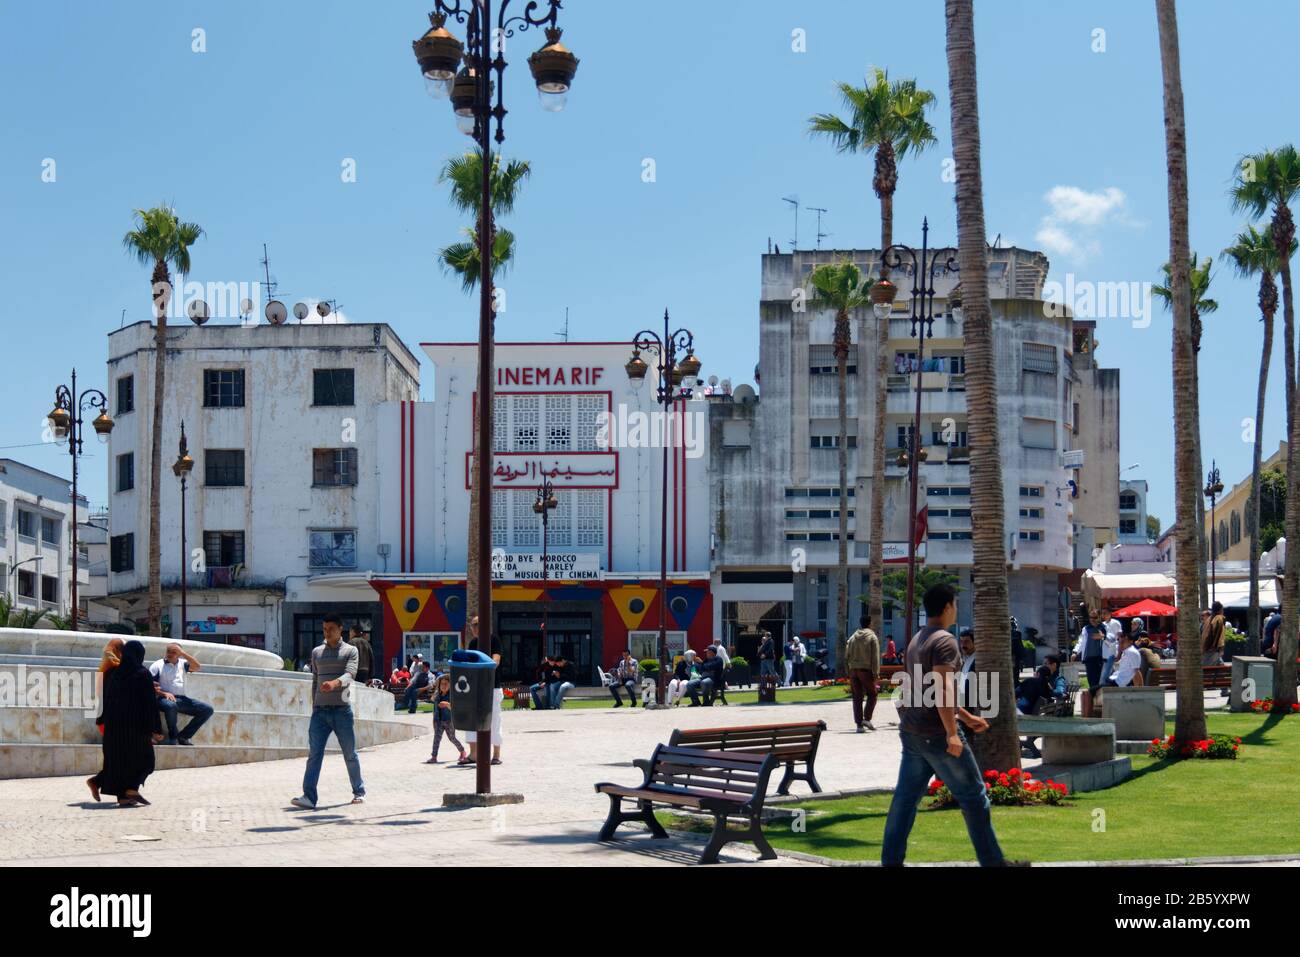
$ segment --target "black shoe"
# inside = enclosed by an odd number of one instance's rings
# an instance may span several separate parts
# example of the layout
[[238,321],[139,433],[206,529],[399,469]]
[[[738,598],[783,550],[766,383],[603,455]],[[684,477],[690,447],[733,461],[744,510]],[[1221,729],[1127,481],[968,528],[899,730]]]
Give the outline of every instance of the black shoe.
[[614,706],[615,708],[622,707],[622,701],[619,699],[615,699],[615,703]]
[[193,746],[193,742],[189,738],[179,737],[176,742],[176,744],[184,746]]

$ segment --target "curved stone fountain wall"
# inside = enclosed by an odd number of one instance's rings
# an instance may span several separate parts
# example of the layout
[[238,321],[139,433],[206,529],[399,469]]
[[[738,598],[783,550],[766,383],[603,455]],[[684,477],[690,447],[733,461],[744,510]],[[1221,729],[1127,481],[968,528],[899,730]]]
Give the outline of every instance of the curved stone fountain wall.
[[[98,712],[97,666],[104,646],[113,634],[0,628],[0,778],[92,774],[101,767],[101,739],[94,720]],[[193,697],[211,704],[216,712],[197,734],[193,747],[158,746],[155,751],[157,769],[271,760],[306,756],[311,682],[309,674],[283,670],[280,658],[270,652],[221,644],[187,640],[180,643],[203,667],[186,679]],[[353,686],[357,747],[366,747],[406,740],[426,732],[428,724],[403,721],[395,715],[392,695],[384,691]],[[147,664],[161,657],[169,641],[144,637]],[[181,728],[189,718],[178,716]]]

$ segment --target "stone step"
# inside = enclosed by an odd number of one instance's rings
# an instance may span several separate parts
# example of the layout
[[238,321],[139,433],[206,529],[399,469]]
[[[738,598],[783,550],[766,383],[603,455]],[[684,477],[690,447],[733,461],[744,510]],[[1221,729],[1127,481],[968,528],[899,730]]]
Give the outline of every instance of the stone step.
[[[102,768],[102,749],[99,745],[67,744],[60,745],[0,743],[0,763],[6,778],[19,778],[81,775],[90,776]],[[155,747],[155,767],[157,771],[173,769],[288,759],[305,757],[308,749],[291,747],[231,747],[194,745],[190,747]]]
[[1130,757],[1116,757],[1111,760],[1088,764],[1061,765],[1044,763],[1036,766],[1029,766],[1022,768],[1037,780],[1044,782],[1051,780],[1067,785],[1071,793],[1097,791],[1120,783],[1133,773]]
[[[234,711],[218,711],[198,732],[195,744],[244,748],[287,747],[306,748],[309,720],[308,715]],[[101,737],[92,716],[77,708],[28,707],[20,709],[0,709],[0,743],[37,744],[100,745]],[[389,720],[356,720],[355,725],[357,744],[361,747],[409,739],[431,730],[413,723]],[[179,715],[178,728],[184,728],[190,717]]]

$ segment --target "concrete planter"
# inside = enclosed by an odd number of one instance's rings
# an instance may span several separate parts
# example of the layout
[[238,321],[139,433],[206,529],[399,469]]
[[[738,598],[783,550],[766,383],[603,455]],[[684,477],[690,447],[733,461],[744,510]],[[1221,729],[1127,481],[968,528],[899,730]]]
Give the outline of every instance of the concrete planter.
[[1165,736],[1165,691],[1159,687],[1106,687],[1099,692],[1101,712],[1104,718],[1114,721],[1118,741],[1148,741]]

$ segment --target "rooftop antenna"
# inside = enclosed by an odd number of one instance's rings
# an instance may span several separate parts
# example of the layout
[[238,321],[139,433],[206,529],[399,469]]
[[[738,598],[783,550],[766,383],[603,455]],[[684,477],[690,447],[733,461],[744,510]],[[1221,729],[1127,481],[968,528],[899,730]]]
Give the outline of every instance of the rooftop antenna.
[[808,207],[809,210],[817,213],[816,246],[819,251],[821,247],[821,239],[831,234],[822,232],[821,227],[822,214],[829,212],[824,208]]
[[797,195],[787,197],[783,197],[783,201],[790,203],[793,208],[794,216],[794,236],[792,241],[791,252],[797,251],[798,246],[797,242],[798,238],[798,223],[799,201]]
[[125,314],[126,310],[125,307],[122,311],[120,320],[119,329],[124,328]]
[[565,343],[569,342],[569,307],[566,306],[565,315],[564,330],[553,333]]
[[272,278],[269,272],[269,255],[267,250],[267,246],[264,242],[263,246],[264,252],[264,256],[260,263],[264,266],[264,271],[266,290],[267,300],[275,298],[276,283]]

